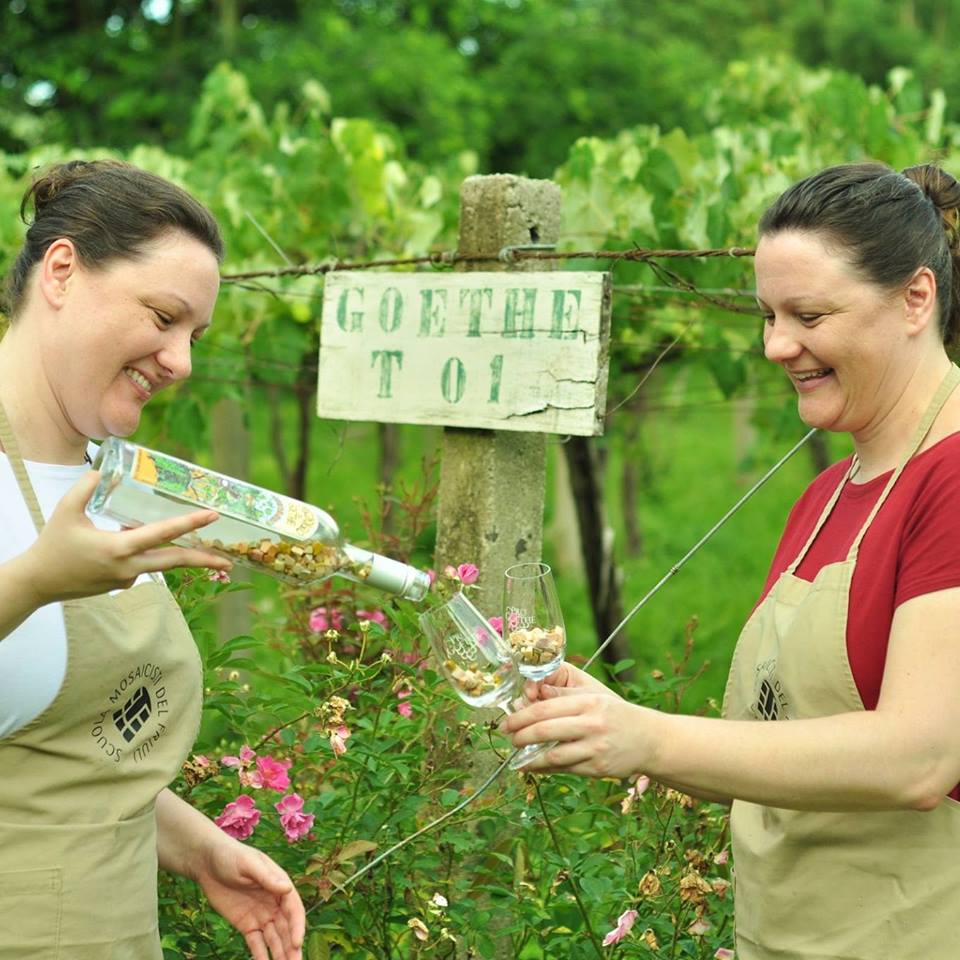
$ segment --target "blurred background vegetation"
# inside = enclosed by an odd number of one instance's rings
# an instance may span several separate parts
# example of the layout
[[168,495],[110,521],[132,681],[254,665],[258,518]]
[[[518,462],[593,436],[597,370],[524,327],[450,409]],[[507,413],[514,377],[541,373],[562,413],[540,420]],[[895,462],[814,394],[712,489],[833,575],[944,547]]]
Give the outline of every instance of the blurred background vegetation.
[[[22,235],[15,207],[32,169],[65,156],[120,155],[183,183],[214,207],[229,243],[225,271],[455,249],[458,183],[469,173],[508,172],[556,179],[565,191],[565,246],[573,249],[750,245],[762,206],[791,181],[826,163],[872,157],[898,166],[941,157],[950,167],[960,100],[960,67],[949,53],[960,10],[955,0],[890,4],[873,0],[695,0],[682,4],[620,0],[334,0],[325,3],[164,0],[58,3],[48,0],[7,0],[0,14],[0,195],[8,214],[0,221],[0,269],[6,266]],[[625,607],[666,570],[801,428],[784,384],[763,367],[749,260],[675,261],[669,269],[617,264],[608,432],[596,441]],[[421,474],[437,446],[436,430],[330,423],[312,417],[322,278],[225,285],[214,335],[204,341],[189,388],[156,400],[138,437],[330,507],[354,538],[379,535],[401,514],[402,486]],[[699,617],[698,652],[712,663],[692,691],[693,707],[719,695],[731,644],[755,597],[789,504],[817,468],[845,447],[826,440],[798,458],[630,629],[630,655],[648,667],[682,647],[691,617]],[[547,553],[563,579],[571,625],[587,655],[597,642],[562,465],[563,437],[552,444]],[[432,527],[426,528],[413,559],[430,564]],[[668,354],[642,389],[636,390],[665,346]],[[609,262],[573,261],[570,269],[609,268]],[[262,583],[255,592],[266,611],[274,594]]]

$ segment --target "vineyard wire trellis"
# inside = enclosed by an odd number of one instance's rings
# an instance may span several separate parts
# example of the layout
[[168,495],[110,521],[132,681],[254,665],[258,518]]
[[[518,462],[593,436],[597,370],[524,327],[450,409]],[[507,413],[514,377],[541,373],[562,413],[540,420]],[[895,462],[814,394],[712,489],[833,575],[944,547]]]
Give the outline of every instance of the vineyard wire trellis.
[[565,251],[547,250],[528,250],[505,246],[497,256],[462,255],[457,251],[444,251],[403,258],[394,258],[366,261],[344,261],[334,258],[315,264],[256,270],[221,275],[221,280],[227,284],[254,279],[318,275],[336,271],[375,269],[383,267],[430,265],[435,267],[452,266],[458,263],[499,263],[526,260],[563,260],[582,259],[642,262],[659,259],[731,257],[736,258],[755,256],[755,248],[732,246],[728,248],[683,249],[654,249],[635,247],[623,250]]

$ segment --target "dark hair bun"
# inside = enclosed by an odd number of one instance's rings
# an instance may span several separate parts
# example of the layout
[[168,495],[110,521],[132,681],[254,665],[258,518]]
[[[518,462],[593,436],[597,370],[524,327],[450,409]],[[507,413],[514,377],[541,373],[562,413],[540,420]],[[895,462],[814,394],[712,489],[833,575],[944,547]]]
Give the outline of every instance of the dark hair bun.
[[934,164],[921,164],[904,169],[902,174],[916,184],[932,203],[940,215],[951,249],[957,249],[960,233],[960,184],[953,176]]

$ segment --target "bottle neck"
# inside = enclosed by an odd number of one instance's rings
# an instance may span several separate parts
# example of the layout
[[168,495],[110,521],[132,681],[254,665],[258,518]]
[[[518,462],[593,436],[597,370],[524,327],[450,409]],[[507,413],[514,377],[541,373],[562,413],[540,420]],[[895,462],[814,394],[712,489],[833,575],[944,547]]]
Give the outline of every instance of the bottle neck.
[[343,571],[341,575],[358,582],[416,601],[423,599],[429,589],[430,583],[428,574],[412,566],[359,547],[346,543],[343,547],[344,552],[350,561],[360,569],[368,571],[366,576]]

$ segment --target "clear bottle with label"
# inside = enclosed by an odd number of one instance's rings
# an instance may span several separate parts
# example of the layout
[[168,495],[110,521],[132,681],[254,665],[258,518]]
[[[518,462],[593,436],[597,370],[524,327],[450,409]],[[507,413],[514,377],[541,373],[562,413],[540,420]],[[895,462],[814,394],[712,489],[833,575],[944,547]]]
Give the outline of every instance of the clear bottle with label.
[[101,472],[101,479],[88,504],[87,514],[108,516],[129,527],[178,516],[200,508],[216,509],[220,516],[215,522],[176,541],[179,545],[204,547],[284,581],[305,586],[337,575],[413,600],[421,600],[430,588],[429,576],[422,570],[342,541],[337,523],[329,514],[314,506],[118,438],[108,438],[101,446],[93,467]]

